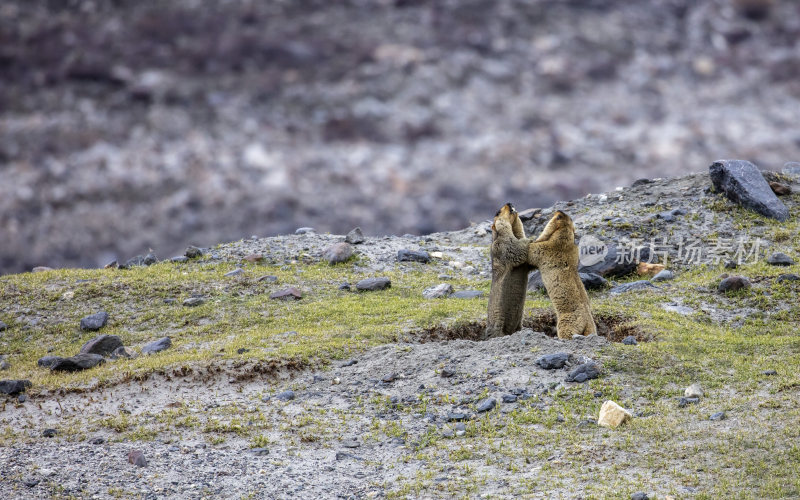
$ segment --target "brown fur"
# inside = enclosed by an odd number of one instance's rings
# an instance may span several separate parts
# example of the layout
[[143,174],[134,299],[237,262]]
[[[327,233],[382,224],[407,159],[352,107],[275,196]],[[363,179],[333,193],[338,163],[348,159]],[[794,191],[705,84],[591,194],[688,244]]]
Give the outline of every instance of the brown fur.
[[528,276],[531,267],[527,262],[529,240],[525,237],[523,225],[512,205],[508,202],[496,214],[492,227],[493,240],[490,253],[491,257],[492,279],[488,307],[487,328],[483,338],[490,338],[513,333],[521,329]]
[[553,216],[536,241],[529,244],[527,264],[540,270],[545,287],[556,311],[558,338],[569,339],[575,334],[586,335],[596,334],[596,327],[591,312],[589,299],[584,286],[578,275],[579,249],[575,242],[575,228],[571,219],[565,212],[557,211]]

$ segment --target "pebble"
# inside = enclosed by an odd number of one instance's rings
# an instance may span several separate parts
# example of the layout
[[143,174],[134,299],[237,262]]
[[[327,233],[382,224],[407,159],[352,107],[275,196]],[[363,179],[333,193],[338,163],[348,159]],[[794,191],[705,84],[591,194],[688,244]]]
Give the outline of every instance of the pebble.
[[258,278],[256,281],[259,282],[265,281],[269,283],[273,283],[278,281],[278,277],[273,275],[266,275]]
[[59,358],[50,365],[50,370],[55,371],[74,372],[89,369],[104,363],[105,361],[104,357],[98,354],[81,353],[67,358]]
[[383,290],[391,287],[391,282],[389,278],[383,277],[376,278],[368,278],[361,280],[356,283],[356,289],[360,291],[372,291]]
[[82,330],[95,331],[100,329],[106,325],[109,318],[108,313],[104,311],[100,311],[96,313],[85,317],[80,320],[80,327]]
[[290,401],[295,399],[295,392],[291,390],[287,390],[280,393],[275,396],[275,399],[282,401]]
[[440,376],[443,378],[448,378],[453,377],[456,373],[457,372],[453,369],[448,367],[446,367],[441,370]]
[[40,358],[37,362],[38,367],[51,368],[52,365],[62,358],[57,356],[45,356]]
[[632,500],[649,500],[649,496],[644,492],[637,492],[633,494],[632,494],[630,498]]
[[124,346],[120,346],[113,351],[110,355],[111,359],[118,359],[123,358],[132,359],[137,357],[137,353],[132,349]]
[[725,411],[721,411],[713,414],[708,418],[712,421],[720,421],[726,419],[726,415]]
[[629,335],[622,340],[622,343],[626,345],[637,345],[638,343],[634,335]]
[[762,375],[769,376],[773,376],[778,375],[778,373],[777,371],[773,369],[769,369],[769,370],[762,371]]
[[732,260],[727,260],[724,265],[725,268],[728,269],[734,269],[738,268],[738,264],[736,261]]
[[335,459],[337,460],[350,459],[359,460],[359,461],[363,460],[362,458],[356,455],[342,451],[337,451],[335,455]]
[[392,373],[390,374],[385,375],[381,378],[381,382],[388,384],[393,382],[398,378],[398,374],[396,373]]
[[579,277],[584,286],[588,290],[600,290],[604,289],[608,287],[608,281],[597,273],[589,272],[591,273],[579,272]]
[[352,359],[348,361],[339,366],[342,367],[347,367],[352,366],[358,363],[358,361],[354,359]]
[[787,274],[782,274],[778,276],[777,281],[779,283],[786,281],[796,281],[800,280],[800,275],[792,273],[785,273]]
[[355,439],[354,438],[352,439],[347,439],[343,441],[342,442],[342,446],[346,448],[354,449],[359,447],[361,446],[359,442]]
[[447,283],[443,283],[438,285],[431,287],[425,289],[422,294],[424,298],[429,299],[444,298],[450,295],[454,292],[453,286]]
[[444,427],[441,432],[442,436],[446,438],[450,438],[454,437],[455,433],[454,430],[448,427]]
[[736,291],[742,289],[749,289],[751,286],[751,282],[745,277],[737,275],[733,275],[725,278],[721,280],[718,287],[718,291],[722,293],[726,293],[732,291]]
[[767,263],[774,266],[790,266],[795,264],[795,261],[789,256],[784,253],[780,252],[776,252],[767,257]]
[[501,399],[503,403],[513,403],[517,402],[518,397],[516,395],[512,394],[504,394]]
[[469,414],[464,412],[448,412],[445,418],[446,422],[458,422],[466,420],[470,418]]
[[7,324],[2,321],[0,321],[0,332],[5,331],[6,331],[8,327]]
[[175,263],[183,263],[188,262],[188,258],[184,256],[175,256],[171,258],[170,257],[170,262]]
[[35,478],[28,477],[28,478],[23,479],[23,483],[26,487],[30,488],[34,487],[39,484],[40,480]]
[[588,380],[598,378],[600,373],[599,366],[593,362],[588,362],[578,366],[569,373],[566,379],[567,382],[571,382],[582,383]]
[[455,433],[456,437],[461,437],[465,435],[466,433],[466,426],[464,423],[460,422],[456,424],[455,429]]
[[686,388],[684,392],[684,397],[691,398],[695,397],[699,398],[704,396],[704,392],[699,384],[695,383]]
[[778,196],[786,196],[792,194],[792,190],[790,186],[786,184],[772,181],[774,182],[769,182],[769,185],[772,191]]
[[27,388],[31,387],[32,383],[28,380],[7,380],[0,380],[0,393],[10,395],[15,395],[26,391]]
[[240,275],[244,273],[244,270],[240,268],[237,268],[224,274],[225,277],[232,277]]
[[244,260],[251,263],[256,263],[261,261],[265,258],[262,254],[258,253],[254,253],[248,255],[244,257]]
[[572,356],[571,354],[562,352],[553,354],[543,355],[535,360],[536,365],[543,369],[550,370],[563,368],[571,360]]
[[783,174],[794,175],[800,175],[800,162],[788,162],[783,165],[782,172]]
[[95,437],[90,440],[89,443],[93,445],[99,445],[105,443],[105,438],[101,437]]
[[57,430],[52,428],[48,428],[43,430],[42,435],[43,437],[50,438],[55,437],[57,434]]
[[151,342],[142,347],[141,352],[148,355],[156,353],[167,349],[172,346],[171,337],[164,337],[157,340]]
[[128,462],[138,467],[147,467],[147,462],[146,458],[144,454],[141,450],[131,450],[128,455]]
[[316,232],[314,231],[316,230],[312,227],[300,227],[295,230],[295,234],[298,235],[302,235],[312,233]]
[[403,262],[405,261],[412,262],[428,263],[430,260],[430,256],[426,251],[422,250],[417,251],[405,249],[398,250],[397,259],[398,261]]
[[346,243],[353,244],[353,245],[362,243],[366,240],[360,227],[357,227],[348,232],[345,238]]
[[263,456],[269,454],[269,449],[264,447],[259,447],[255,448],[250,448],[249,452],[256,456]]
[[354,251],[352,246],[348,243],[344,242],[339,242],[328,247],[323,253],[322,258],[332,265],[343,263],[350,259],[353,255]]
[[346,282],[341,284],[338,287],[339,290],[343,290],[347,291],[351,290],[351,287],[349,283]]
[[19,394],[17,399],[19,403],[23,403],[27,401],[28,398],[26,394]]
[[201,249],[197,247],[193,246],[188,246],[184,252],[184,256],[189,259],[193,259],[196,258],[201,257],[203,253]]
[[665,269],[657,273],[650,281],[657,282],[668,281],[674,279],[674,272]]
[[274,292],[270,294],[270,299],[285,300],[300,300],[303,296],[301,291],[295,287],[291,287]]
[[42,272],[51,271],[54,269],[46,266],[37,266],[32,268],[31,272],[34,273],[38,273]]
[[100,335],[86,342],[81,348],[79,352],[82,353],[98,354],[103,356],[107,356],[123,345],[121,338],[116,335]]
[[607,293],[614,294],[618,294],[627,292],[632,291],[651,289],[659,290],[660,288],[654,285],[648,280],[639,280],[633,282],[620,284],[610,289]]
[[716,190],[723,193],[732,201],[759,214],[782,221],[786,220],[789,216],[788,209],[775,195],[759,169],[753,164],[744,160],[721,160],[712,164],[709,168],[712,184]]
[[698,402],[699,402],[699,397],[680,397],[679,401],[678,407],[683,408],[690,404],[694,404]]
[[5,357],[5,355],[0,355],[0,371],[4,371],[10,369],[11,365],[10,364]]
[[182,302],[183,306],[188,307],[196,307],[201,305],[206,301],[202,298],[198,297],[191,297],[186,299]]
[[618,427],[632,418],[632,414],[627,410],[612,400],[607,400],[602,404],[599,414],[597,425],[613,429]]
[[449,297],[460,299],[469,299],[480,298],[484,296],[484,292],[477,290],[464,290],[460,291],[456,291]]
[[477,407],[477,412],[480,413],[490,411],[495,408],[497,401],[493,398],[487,398],[480,402]]

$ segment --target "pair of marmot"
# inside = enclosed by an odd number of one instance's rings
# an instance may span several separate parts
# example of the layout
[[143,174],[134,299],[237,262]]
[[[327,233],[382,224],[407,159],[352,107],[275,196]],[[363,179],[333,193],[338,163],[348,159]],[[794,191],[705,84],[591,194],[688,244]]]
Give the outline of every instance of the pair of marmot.
[[491,263],[492,269],[492,281],[489,299],[486,338],[510,334],[521,329],[528,275],[532,269],[539,268],[548,294],[555,308],[557,316],[557,330],[559,338],[570,339],[574,334],[589,335],[596,333],[596,327],[591,313],[588,296],[578,274],[579,250],[574,241],[575,229],[571,218],[563,212],[557,210],[535,242],[525,237],[523,226],[517,212],[511,204],[507,203],[496,214],[492,227]]

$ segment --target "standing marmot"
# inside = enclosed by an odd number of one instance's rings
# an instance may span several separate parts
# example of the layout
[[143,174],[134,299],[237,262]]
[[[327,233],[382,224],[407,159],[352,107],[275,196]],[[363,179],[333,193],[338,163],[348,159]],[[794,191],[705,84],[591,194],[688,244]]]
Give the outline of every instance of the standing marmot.
[[531,266],[527,265],[529,239],[525,238],[523,226],[512,204],[508,203],[497,212],[492,225],[491,265],[492,269],[492,279],[488,305],[487,328],[483,338],[490,338],[513,333],[521,329],[528,276]]

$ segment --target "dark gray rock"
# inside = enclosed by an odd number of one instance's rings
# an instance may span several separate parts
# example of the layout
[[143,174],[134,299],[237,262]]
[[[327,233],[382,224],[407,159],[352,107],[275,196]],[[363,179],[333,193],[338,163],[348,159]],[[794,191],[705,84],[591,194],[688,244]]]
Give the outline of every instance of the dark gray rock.
[[622,344],[629,345],[637,345],[638,343],[635,337],[636,336],[631,335],[626,337],[622,340]]
[[270,299],[283,300],[300,300],[303,296],[301,291],[295,287],[291,287],[274,292],[270,295]]
[[185,299],[182,303],[183,306],[188,307],[196,307],[201,305],[205,302],[203,298],[199,297],[192,297]]
[[732,260],[727,260],[724,265],[725,268],[728,269],[734,269],[738,268],[738,264],[736,261]]
[[82,353],[98,354],[102,356],[108,356],[118,348],[123,346],[121,338],[116,335],[100,335],[86,342],[81,348],[79,352]]
[[647,178],[642,178],[635,180],[631,185],[631,187],[636,187],[648,184],[653,183],[653,181]]
[[346,440],[342,441],[342,446],[346,448],[354,449],[360,447],[360,444],[357,439],[344,439]]
[[268,455],[269,453],[269,449],[264,447],[260,447],[256,448],[253,448],[249,450],[249,452],[256,456],[261,456]]
[[487,398],[480,402],[477,407],[477,412],[480,413],[490,411],[496,407],[496,400],[493,398]]
[[735,291],[743,289],[748,289],[752,286],[750,282],[746,277],[735,275],[724,278],[720,283],[718,287],[718,291],[722,293],[726,293],[731,291]]
[[550,370],[563,368],[571,360],[572,356],[571,354],[562,352],[563,353],[557,353],[544,355],[535,360],[535,364],[543,369]]
[[265,281],[268,283],[273,283],[278,281],[278,277],[273,275],[265,275],[260,277],[255,281],[260,282]]
[[101,437],[95,437],[90,440],[89,443],[95,445],[99,445],[105,443],[105,438]]
[[480,298],[484,296],[484,292],[477,290],[463,290],[461,291],[457,291],[453,293],[449,298],[468,299]]
[[668,281],[674,279],[674,274],[671,270],[664,269],[656,274],[650,281],[657,282]]
[[720,421],[726,419],[726,415],[725,411],[721,411],[713,414],[708,418],[712,421]]
[[66,358],[59,358],[49,366],[52,371],[74,372],[89,369],[99,365],[105,362],[104,356],[97,354],[82,353]]
[[26,478],[22,480],[23,485],[29,488],[32,488],[36,486],[40,483],[40,480],[36,478],[30,477]]
[[335,459],[338,461],[339,460],[350,459],[361,461],[365,460],[364,459],[354,454],[342,451],[337,451],[335,455]]
[[398,374],[396,373],[385,374],[381,379],[381,383],[388,384],[393,382],[398,378]]
[[287,390],[280,393],[275,396],[275,399],[282,401],[287,401],[294,400],[296,396],[293,390]]
[[101,311],[94,314],[85,317],[80,320],[80,328],[83,330],[92,331],[96,331],[100,329],[106,325],[109,318],[108,312]]
[[597,263],[590,266],[580,266],[578,270],[583,273],[594,273],[606,278],[620,278],[632,274],[636,269],[640,262],[647,262],[650,258],[650,249],[646,246],[638,247],[631,256],[628,248],[626,251],[626,255],[621,255],[620,262],[617,262],[617,254],[623,250],[619,248],[614,244],[608,244],[608,252],[603,261]]
[[42,435],[43,437],[50,438],[55,437],[57,434],[57,430],[52,428],[48,428],[43,430]]
[[768,183],[772,191],[778,196],[787,196],[793,193],[790,185],[779,182],[770,181]]
[[8,327],[7,324],[2,321],[0,321],[0,332],[7,330]]
[[340,284],[338,287],[339,290],[344,290],[348,291],[352,289],[351,288],[350,284],[345,282],[345,283]]
[[649,496],[644,492],[637,492],[633,494],[632,494],[630,498],[632,500],[649,500]]
[[511,394],[504,394],[501,399],[502,399],[502,402],[507,404],[514,403],[517,401],[518,397],[517,395]]
[[31,387],[32,383],[28,380],[10,380],[0,380],[0,393],[10,395],[15,395],[26,391],[27,388]]
[[732,201],[759,214],[782,221],[786,220],[789,215],[788,209],[777,197],[757,167],[748,161],[740,160],[720,160],[713,163],[709,168],[712,183],[715,189],[723,193]]
[[354,359],[352,359],[348,361],[339,366],[342,367],[347,367],[352,366],[358,363],[358,361]]
[[316,230],[312,227],[301,227],[296,229],[295,234],[297,235],[301,235],[305,234],[314,233],[315,231]]
[[769,369],[769,370],[762,371],[762,375],[769,376],[774,376],[778,374],[778,372],[777,371],[773,369]]
[[660,288],[654,285],[648,280],[639,280],[634,282],[624,283],[611,288],[607,293],[614,294],[618,294],[632,291],[645,290],[660,290]]
[[593,362],[589,362],[577,366],[577,367],[570,372],[566,378],[566,382],[573,382],[582,383],[588,380],[598,378],[600,374],[599,366]]
[[323,253],[322,258],[332,265],[347,262],[353,255],[354,249],[349,243],[343,242],[339,242],[328,247]]
[[47,368],[51,368],[54,364],[64,358],[56,356],[44,356],[37,361],[37,365],[41,367]]
[[167,349],[172,346],[171,337],[164,337],[157,340],[151,342],[142,347],[141,352],[148,355],[156,353]]
[[237,268],[224,274],[225,277],[233,277],[238,276],[244,273],[244,270],[240,268]]
[[700,398],[696,396],[692,397],[680,397],[679,402],[678,407],[683,408],[690,404],[694,404],[698,403]]
[[366,240],[360,227],[356,227],[347,234],[345,238],[346,243],[353,244],[353,245],[362,243]]
[[131,359],[137,357],[137,353],[133,350],[129,348],[124,346],[120,346],[111,353],[110,358],[113,360],[124,358]]
[[596,273],[588,273],[580,272],[579,276],[584,286],[588,290],[600,290],[604,289],[608,287],[608,282],[603,277]]
[[539,270],[535,270],[529,274],[528,278],[527,291],[544,291],[546,290]]
[[443,283],[438,285],[431,287],[425,289],[422,294],[424,298],[428,299],[432,299],[441,298],[447,297],[453,293],[453,286],[447,283]]
[[777,281],[779,283],[786,281],[800,281],[800,275],[792,273],[788,273],[786,274],[782,274],[778,276]]
[[449,412],[444,419],[448,422],[458,422],[467,420],[471,417],[468,413],[462,412]]
[[141,450],[131,450],[128,455],[128,462],[138,467],[146,467],[148,464],[146,458],[144,454]]
[[170,257],[170,262],[175,263],[184,263],[189,261],[189,258],[188,258],[184,256],[175,256],[171,258]]
[[11,367],[10,363],[7,360],[5,355],[0,355],[0,371],[4,371],[10,369]]
[[191,259],[197,258],[202,256],[203,255],[203,251],[199,248],[194,246],[190,246],[186,248],[184,255],[186,258]]
[[356,283],[356,289],[360,291],[374,291],[386,289],[391,287],[391,282],[389,278],[383,277],[376,278],[368,278],[360,281]]
[[440,375],[443,378],[448,378],[453,377],[456,373],[457,372],[453,369],[448,367],[446,367],[441,370]]
[[688,212],[683,209],[678,208],[670,210],[661,212],[655,215],[655,218],[664,220],[666,222],[673,222],[677,216],[684,215]]
[[421,250],[417,251],[405,249],[398,250],[397,260],[401,262],[407,261],[408,262],[414,262],[427,263],[431,260],[427,251]]
[[767,263],[771,265],[778,266],[790,266],[795,264],[795,261],[789,256],[784,253],[780,252],[776,252],[767,257]]
[[800,175],[800,162],[788,162],[784,164],[782,171],[783,174],[794,175]]

